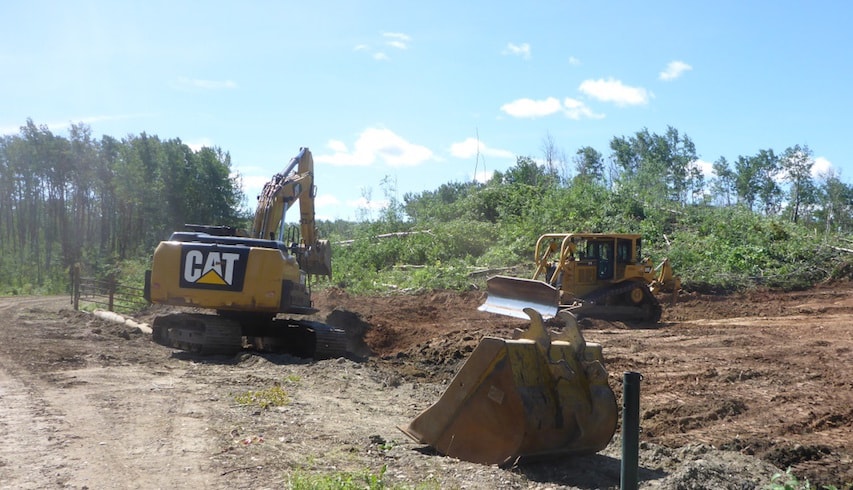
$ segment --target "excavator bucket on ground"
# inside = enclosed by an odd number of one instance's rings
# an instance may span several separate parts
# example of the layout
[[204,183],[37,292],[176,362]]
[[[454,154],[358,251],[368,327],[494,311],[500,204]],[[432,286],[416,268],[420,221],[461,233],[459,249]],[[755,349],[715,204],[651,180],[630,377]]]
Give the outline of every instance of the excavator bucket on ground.
[[534,308],[543,318],[548,319],[556,316],[560,301],[560,294],[558,289],[545,282],[506,276],[495,276],[487,279],[487,300],[478,310],[523,319],[529,318],[524,308]]
[[608,383],[600,345],[585,342],[572,314],[559,313],[566,324],[561,334],[546,331],[541,315],[534,309],[528,307],[525,311],[531,321],[530,328],[513,340],[485,337],[475,349],[439,400],[401,430],[415,441],[431,446],[444,455],[476,463],[507,465],[521,459],[594,453],[607,446],[615,431],[617,418],[616,399]]

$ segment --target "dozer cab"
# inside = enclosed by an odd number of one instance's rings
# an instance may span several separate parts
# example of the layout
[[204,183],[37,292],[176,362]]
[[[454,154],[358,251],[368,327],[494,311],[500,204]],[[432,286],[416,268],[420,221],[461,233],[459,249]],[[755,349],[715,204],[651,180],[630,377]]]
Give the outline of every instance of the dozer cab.
[[494,276],[487,280],[488,297],[480,310],[525,319],[524,308],[533,308],[546,318],[554,317],[561,310],[571,311],[574,315],[608,320],[635,321],[655,323],[660,320],[662,308],[655,294],[660,291],[670,291],[677,295],[681,280],[674,274],[667,258],[656,268],[649,258],[643,258],[641,254],[642,237],[637,234],[575,233],[544,234],[537,240],[534,257],[536,268],[531,280],[504,276]]
[[438,401],[401,430],[415,441],[431,446],[441,454],[476,463],[510,465],[521,459],[536,459],[561,455],[578,455],[594,453],[606,447],[616,430],[617,408],[614,394],[609,386],[600,344],[586,342],[577,326],[574,316],[567,312],[559,313],[565,325],[560,333],[547,331],[541,316],[535,309],[524,309],[530,320],[530,327],[511,340],[486,337],[479,343]]
[[[154,253],[151,270],[146,273],[145,298],[154,303],[211,310],[214,314],[184,312],[158,316],[153,323],[153,339],[162,345],[204,354],[232,354],[249,345],[262,350],[285,351],[304,357],[324,358],[342,356],[346,351],[346,333],[319,322],[290,318],[276,318],[279,313],[302,315],[314,313],[310,293],[310,277],[314,275],[331,276],[331,250],[328,241],[319,239],[315,223],[314,201],[316,194],[312,156],[308,148],[302,148],[283,171],[266,183],[260,196],[250,232],[227,227],[204,225],[187,225],[188,231],[176,232],[159,244]],[[295,203],[299,203],[301,240],[285,241],[285,212]]]

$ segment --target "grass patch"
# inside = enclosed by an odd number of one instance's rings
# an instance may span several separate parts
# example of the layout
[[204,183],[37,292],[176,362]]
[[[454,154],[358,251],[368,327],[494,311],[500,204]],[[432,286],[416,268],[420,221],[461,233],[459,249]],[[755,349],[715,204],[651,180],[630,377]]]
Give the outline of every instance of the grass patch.
[[338,472],[323,474],[307,472],[303,470],[296,470],[289,475],[287,487],[294,490],[383,490],[390,489],[401,490],[405,489],[428,490],[439,489],[440,485],[435,481],[422,482],[415,486],[386,483],[385,478],[387,468],[384,464],[377,473],[367,470],[355,472]]
[[255,391],[251,391],[235,396],[235,400],[239,405],[255,407],[256,406],[264,410],[274,407],[288,405],[290,401],[287,392],[282,388],[280,384],[276,383],[275,385],[269,388]]
[[[818,490],[817,486],[811,484],[808,479],[801,481],[797,476],[793,474],[792,469],[789,467],[785,473],[777,473],[773,475],[770,485],[764,488],[771,490]],[[838,490],[834,485],[824,485],[819,488],[823,490]]]

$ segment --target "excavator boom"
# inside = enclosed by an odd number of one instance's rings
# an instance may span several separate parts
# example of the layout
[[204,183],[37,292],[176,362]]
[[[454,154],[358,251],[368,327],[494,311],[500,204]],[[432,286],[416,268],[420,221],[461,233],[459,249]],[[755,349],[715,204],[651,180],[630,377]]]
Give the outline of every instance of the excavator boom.
[[297,202],[299,203],[301,240],[296,249],[301,268],[308,274],[331,277],[331,249],[328,241],[318,239],[315,218],[315,209],[316,187],[314,183],[314,165],[312,155],[308,148],[301,148],[299,153],[291,159],[284,171],[274,175],[272,179],[266,183],[259,197],[251,234],[255,238],[273,239],[283,241],[284,224],[283,219],[288,209]]

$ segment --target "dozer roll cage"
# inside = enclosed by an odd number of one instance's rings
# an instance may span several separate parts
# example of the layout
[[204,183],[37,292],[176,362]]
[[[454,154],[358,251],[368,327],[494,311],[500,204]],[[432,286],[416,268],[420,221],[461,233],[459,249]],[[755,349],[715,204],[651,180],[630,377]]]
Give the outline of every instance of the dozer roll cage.
[[[534,256],[536,267],[532,279],[536,280],[544,277],[544,281],[554,286],[559,286],[560,272],[566,270],[568,261],[578,261],[588,266],[596,266],[596,279],[601,280],[612,280],[623,277],[625,265],[644,263],[641,254],[642,235],[637,234],[575,233],[551,233],[542,235],[537,241]],[[643,274],[653,273],[649,265]],[[553,259],[555,252],[558,256]]]

